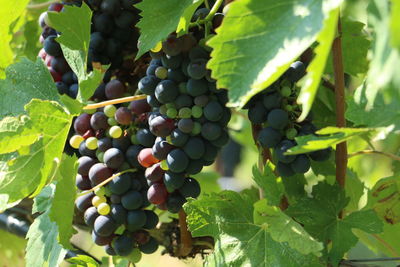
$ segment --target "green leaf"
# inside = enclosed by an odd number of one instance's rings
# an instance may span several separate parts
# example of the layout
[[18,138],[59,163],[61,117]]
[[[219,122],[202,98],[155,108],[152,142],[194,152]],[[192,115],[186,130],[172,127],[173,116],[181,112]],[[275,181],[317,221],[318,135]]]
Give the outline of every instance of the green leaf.
[[71,115],[77,116],[81,114],[84,106],[85,105],[75,99],[72,98],[65,94],[60,96],[60,100],[64,105],[67,109]]
[[180,19],[186,20],[193,15],[195,8],[201,4],[204,0],[171,0],[167,1],[149,0],[145,0],[135,6],[142,11],[140,14],[142,18],[137,25],[141,32],[138,43],[139,49],[136,58],[138,58],[151,49],[155,47],[158,42],[166,38],[171,33],[177,31],[178,24],[180,25],[179,30],[188,26],[180,23]]
[[12,233],[8,232],[4,230],[0,230],[0,254],[1,262],[3,266],[25,266],[25,261],[23,256],[23,252],[26,246],[26,240]]
[[205,1],[203,0],[196,0],[192,2],[195,3],[187,8],[186,9],[181,16],[179,23],[177,27],[176,31],[178,34],[178,36],[180,36],[188,32],[190,23],[194,13],[199,6]]
[[316,54],[314,58],[311,62],[307,69],[307,74],[300,82],[302,86],[300,93],[298,97],[297,102],[302,105],[302,112],[297,121],[303,121],[307,116],[310,111],[318,89],[320,84],[321,78],[325,69],[326,64],[330,53],[333,41],[335,37],[339,15],[339,8],[341,1],[337,1],[336,5],[329,13],[327,19],[325,19],[323,28],[317,37],[318,45],[314,50]]
[[392,3],[391,8],[391,19],[390,23],[391,35],[391,43],[396,49],[400,50],[400,37],[398,33],[400,32],[400,22],[398,18],[400,17],[400,1],[398,0],[391,0]]
[[211,39],[207,44],[213,48],[212,57],[207,66],[212,70],[212,77],[216,79],[218,88],[225,88],[229,89],[230,106],[241,107],[253,96],[266,88],[279,78],[294,60],[300,56],[316,39],[317,35],[322,28],[323,22],[329,11],[332,1],[304,0],[300,2],[292,0],[277,3],[273,0],[257,1],[244,0],[232,2],[222,24],[217,30],[217,35]]
[[11,115],[17,115],[23,113],[23,108],[32,98],[36,98],[44,100],[50,100],[59,101],[59,96],[57,90],[50,74],[43,62],[39,57],[35,63],[25,58],[24,57],[21,61],[8,67],[6,70],[6,80],[0,80],[0,117]]
[[223,191],[222,193],[205,196],[198,200],[190,199],[184,206],[185,211],[188,215],[187,220],[190,231],[194,237],[205,236],[212,236],[215,240],[215,252],[206,259],[209,266],[285,266],[322,266],[317,257],[310,255],[306,256],[293,249],[285,242],[281,243],[274,240],[269,233],[265,224],[258,224],[255,220],[254,216],[255,214],[253,205],[258,201],[257,195],[257,191],[248,191],[240,194],[232,191]]
[[262,174],[257,167],[258,166],[253,166],[253,178],[259,187],[264,191],[266,200],[267,200],[269,205],[275,206],[279,206],[281,200],[284,193],[284,187],[282,183],[282,179],[276,176],[273,171],[273,167],[271,163],[267,163]]
[[28,126],[31,122],[28,117],[7,117],[0,121],[0,153],[3,154],[14,152],[25,146],[28,146],[32,144],[37,140],[40,135],[41,134]]
[[34,200],[34,212],[42,212],[42,214],[36,218],[30,227],[27,235],[28,243],[26,249],[26,266],[38,267],[47,266],[58,266],[63,260],[67,252],[58,242],[58,228],[56,223],[51,221],[49,217],[49,209],[51,208],[51,204],[54,197],[54,186],[47,186]]
[[313,187],[313,198],[307,196],[293,204],[286,210],[287,214],[303,225],[306,230],[315,238],[325,243],[331,240],[330,248],[327,247],[326,256],[333,265],[337,265],[347,251],[357,243],[358,239],[353,233],[351,229],[356,228],[369,233],[378,233],[382,231],[383,224],[372,210],[356,211],[341,219],[338,216],[341,210],[345,208],[349,202],[349,198],[345,197],[345,192],[337,185],[330,185],[324,182]]
[[354,123],[354,126],[375,127],[383,127],[393,125],[395,130],[400,130],[400,110],[397,108],[400,104],[399,97],[385,98],[382,95],[378,94],[373,103],[372,108],[368,107],[367,91],[367,87],[365,82],[355,91],[353,98],[348,98],[347,103],[347,107],[345,115],[348,120]]
[[12,24],[21,16],[24,11],[27,4],[28,4],[29,0],[17,0],[13,1],[1,0],[0,3],[1,7],[0,12],[0,49],[1,53],[0,60],[0,78],[4,78],[5,70],[8,65],[12,63],[13,59],[13,53],[11,48],[10,43],[12,39],[13,33],[11,29]]
[[397,66],[397,64],[400,60],[400,54],[399,50],[395,49],[391,46],[390,17],[390,12],[389,1],[371,0],[368,9],[368,25],[372,28],[373,34],[373,44],[372,57],[369,70],[367,77],[366,95],[368,102],[367,107],[368,109],[372,108],[378,92],[390,92],[392,91],[398,93],[398,88],[400,85],[400,70]]
[[49,215],[50,219],[57,224],[59,232],[59,242],[64,248],[73,249],[69,241],[72,236],[76,232],[73,227],[74,207],[74,199],[76,199],[76,192],[75,179],[77,171],[77,160],[76,156],[71,157],[64,154],[56,175],[56,188]]
[[257,224],[264,225],[267,231],[275,241],[280,243],[287,242],[291,248],[295,249],[305,255],[312,253],[317,256],[321,256],[320,252],[323,248],[322,243],[318,242],[305,231],[303,227],[276,207],[268,206],[266,200],[261,200],[254,204],[254,222]]
[[99,70],[95,70],[88,75],[86,71],[87,65],[87,57],[89,48],[91,24],[92,12],[90,9],[84,2],[81,7],[71,6],[65,6],[65,12],[49,12],[50,25],[62,33],[57,39],[61,46],[64,56],[72,69],[77,76],[79,81],[79,90],[77,99],[82,102],[87,100],[91,97],[98,86],[102,78],[102,74]]
[[315,132],[321,136],[309,135],[296,137],[295,139],[297,144],[296,146],[291,148],[286,154],[290,155],[294,155],[324,149],[330,147],[348,140],[354,137],[374,132],[378,130],[373,128],[343,128],[331,127],[327,127]]
[[40,139],[30,147],[30,153],[13,157],[5,162],[0,163],[0,194],[7,194],[9,197],[8,202],[13,202],[19,200],[32,194],[35,195],[42,189],[51,177],[53,171],[53,166],[61,157],[64,146],[72,121],[72,116],[67,114],[60,105],[55,102],[33,99],[25,108],[31,120],[33,129],[41,134]]
[[73,257],[68,259],[68,262],[71,263],[72,267],[99,267],[100,265],[92,258],[88,256],[84,255],[79,255],[75,257]]
[[380,180],[377,183],[369,193],[368,201],[368,206],[374,209],[377,213],[379,217],[387,223],[392,224],[396,224],[400,222],[400,182],[397,175],[392,177],[388,177]]

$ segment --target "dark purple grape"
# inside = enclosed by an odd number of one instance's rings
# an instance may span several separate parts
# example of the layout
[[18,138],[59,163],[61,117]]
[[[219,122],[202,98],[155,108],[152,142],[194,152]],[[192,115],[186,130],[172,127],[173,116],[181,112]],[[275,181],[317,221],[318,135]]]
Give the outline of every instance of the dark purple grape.
[[98,236],[103,237],[108,237],[113,234],[113,232],[117,229],[118,225],[111,217],[112,216],[105,216],[101,215],[97,217],[94,224],[94,230]]
[[86,113],[84,113],[77,117],[74,123],[74,131],[80,135],[84,135],[87,131],[91,129],[90,123],[91,117],[92,116]]
[[117,122],[122,125],[128,125],[132,122],[133,116],[132,112],[126,107],[119,107],[116,111],[115,115],[114,116]]
[[150,125],[150,131],[155,135],[161,137],[166,137],[170,135],[171,133],[175,128],[175,122],[173,119],[167,118],[163,116],[158,116],[151,120],[149,127]]
[[108,122],[107,121],[108,118],[107,117],[103,112],[97,112],[93,114],[90,120],[90,124],[93,129],[96,130],[106,130],[109,126]]
[[88,177],[87,176],[83,176],[79,174],[77,174],[76,177],[76,185],[78,189],[83,190],[88,190],[92,188],[91,183]]
[[109,178],[113,175],[112,170],[102,163],[97,163],[90,168],[89,174],[89,178],[93,186],[95,186],[99,184]]
[[108,100],[109,99],[114,99],[123,97],[126,91],[125,85],[120,81],[118,80],[113,80],[108,83],[107,84],[105,90],[105,94]]

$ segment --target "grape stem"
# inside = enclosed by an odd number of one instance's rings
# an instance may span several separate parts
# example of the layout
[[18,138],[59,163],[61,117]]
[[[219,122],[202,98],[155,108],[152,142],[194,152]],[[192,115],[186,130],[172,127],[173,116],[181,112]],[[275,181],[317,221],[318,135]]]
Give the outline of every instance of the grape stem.
[[201,24],[207,24],[207,23],[212,21],[213,18],[217,12],[224,1],[225,0],[217,0],[214,4],[208,15],[203,19],[201,19],[195,22],[193,22],[189,24],[189,28],[195,27],[200,25]]
[[60,1],[54,0],[52,1],[50,1],[42,3],[33,4],[27,5],[27,9],[31,9],[32,10],[37,9],[41,9],[46,7],[54,3],[58,3]]
[[136,172],[138,170],[134,169],[129,169],[125,170],[115,174],[89,190],[84,191],[78,194],[77,196],[79,197],[91,193],[89,192],[93,192],[99,188],[100,188],[108,183],[115,178],[126,173],[132,172]]
[[134,101],[145,99],[146,99],[147,96],[145,95],[134,95],[136,96],[132,96],[115,99],[101,102],[93,104],[90,104],[82,108],[85,110],[88,110],[95,109],[107,106],[107,105],[118,104]]
[[192,250],[193,246],[193,242],[191,234],[188,229],[187,223],[186,220],[186,214],[182,208],[179,212],[179,220],[180,238],[181,244],[179,252],[180,256],[187,256]]
[[390,153],[380,151],[370,150],[362,150],[364,151],[359,151],[348,155],[348,158],[354,157],[354,156],[370,154],[375,154],[385,156],[397,161],[400,161],[400,156],[395,155]]
[[[335,88],[336,112],[336,127],[346,127],[345,110],[345,89],[344,74],[341,37],[342,33],[340,16],[340,12],[339,14],[337,30],[338,35],[333,42],[332,48],[334,72]],[[342,142],[336,146],[336,180],[343,189],[345,185],[348,157],[347,159],[347,146],[346,142]]]
[[205,0],[204,3],[206,8],[209,9],[210,9],[210,6],[208,0]]

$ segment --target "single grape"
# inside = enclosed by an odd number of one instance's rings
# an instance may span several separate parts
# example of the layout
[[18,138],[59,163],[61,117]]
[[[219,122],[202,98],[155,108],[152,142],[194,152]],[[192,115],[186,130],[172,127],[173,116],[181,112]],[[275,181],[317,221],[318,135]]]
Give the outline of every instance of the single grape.
[[280,94],[276,92],[272,92],[274,93],[271,93],[264,95],[262,100],[263,102],[264,107],[269,110],[276,109],[274,108],[279,108],[281,105],[282,98]]
[[203,125],[201,132],[202,137],[210,141],[216,140],[221,135],[222,131],[222,129],[220,125],[216,123],[215,123],[208,122]]
[[221,119],[223,113],[223,107],[216,101],[210,101],[204,108],[204,117],[210,121],[217,121]]
[[204,165],[204,160],[200,159],[198,160],[191,160],[188,165],[186,169],[185,168],[185,173],[190,174],[188,175],[193,175],[199,173],[200,173]]
[[181,53],[183,47],[183,43],[181,39],[176,37],[175,35],[170,35],[167,39],[166,41],[162,42],[162,49],[164,53],[170,56],[176,56]]
[[199,79],[204,78],[207,72],[206,65],[207,61],[203,59],[197,59],[193,61],[188,65],[187,70],[188,76],[193,79]]
[[92,206],[92,203],[91,203],[93,196],[94,198],[94,193],[91,192],[87,194],[79,197],[76,200],[76,206],[78,209],[79,210],[83,212],[87,209]]
[[290,128],[286,130],[286,137],[290,140],[294,140],[294,139],[297,135],[298,133],[296,129],[294,128]]
[[117,228],[118,226],[116,222],[109,216],[107,216],[101,215],[97,217],[94,224],[94,229],[97,235],[101,236],[102,237],[110,236]]
[[125,156],[127,161],[131,166],[135,168],[139,168],[141,166],[138,161],[138,156],[140,152],[144,147],[140,145],[132,145],[134,146],[130,146],[125,153]]
[[197,198],[200,194],[201,190],[200,185],[195,179],[191,178],[186,178],[188,179],[185,179],[184,183],[179,189],[180,194],[184,197],[186,198],[190,197]]
[[139,208],[143,203],[143,198],[139,191],[129,191],[123,195],[121,199],[122,206],[126,209],[129,210],[134,210]]
[[78,149],[80,144],[85,140],[82,136],[78,135],[75,135],[70,138],[72,139],[69,139],[69,143],[72,148]]
[[44,49],[47,54],[55,57],[60,56],[62,56],[62,52],[60,44],[55,40],[58,37],[55,35],[49,35],[45,40],[43,46],[44,44]]
[[172,146],[173,145],[179,147],[181,147],[186,144],[186,143],[188,139],[190,137],[179,129],[176,129],[172,131],[170,137]]
[[90,168],[95,164],[98,162],[94,159],[90,157],[86,156],[83,156],[78,159],[78,174],[82,175],[83,176],[88,176]]
[[83,156],[88,156],[94,158],[96,157],[96,152],[95,150],[91,150],[87,148],[86,143],[86,139],[83,143],[82,141],[79,147],[79,154],[81,154]]
[[208,104],[209,100],[209,97],[206,95],[201,95],[194,98],[194,100],[195,105],[196,105],[200,107],[204,107]]
[[109,99],[115,99],[123,97],[126,91],[125,85],[120,81],[118,80],[113,80],[109,82],[108,82],[105,89],[105,94],[108,100]]
[[204,155],[205,151],[205,145],[201,138],[195,137],[193,137],[189,139],[183,148],[183,150],[190,159],[199,159]]
[[332,150],[331,148],[326,148],[328,149],[319,150],[315,151],[311,153],[310,152],[310,157],[312,160],[320,162],[328,160],[330,157]]
[[92,231],[92,240],[96,245],[103,246],[108,244],[111,243],[114,237],[113,233],[107,236],[102,236],[98,235],[95,231]]
[[105,252],[109,255],[112,256],[116,256],[117,254],[110,244],[106,244],[104,247]]
[[99,214],[102,215],[107,215],[109,214],[111,209],[110,210],[110,206],[106,203],[102,203],[98,205],[97,209]]
[[106,130],[109,126],[107,122],[107,116],[102,112],[96,112],[91,116],[90,123],[91,127],[95,130]]
[[103,152],[104,152],[110,148],[112,147],[112,140],[110,138],[106,137],[99,139],[98,142],[98,151]]
[[151,254],[158,250],[158,244],[157,240],[152,237],[150,237],[149,241],[147,243],[140,245],[139,246],[140,251],[146,254]]
[[173,193],[175,194],[171,194],[168,199],[166,205],[167,203],[167,208],[169,212],[173,213],[177,213],[181,210],[182,206],[186,201],[186,200],[182,195],[178,193]]
[[147,192],[147,197],[151,204],[158,205],[165,203],[168,197],[168,193],[166,189],[164,184],[159,183],[155,183],[150,186]]
[[114,117],[119,124],[124,125],[128,125],[132,122],[133,116],[132,112],[126,107],[119,107],[116,112]]
[[90,137],[86,139],[86,147],[91,150],[96,150],[98,147],[98,142],[97,138],[93,137]]
[[121,128],[122,127],[116,126],[112,126],[109,130],[109,135],[113,138],[119,138],[121,137],[123,132]]
[[136,138],[140,144],[146,147],[152,147],[154,143],[156,137],[151,133],[149,129],[148,129],[142,128],[144,129],[139,129],[136,134]]
[[194,121],[188,118],[183,118],[178,121],[178,129],[182,132],[187,134],[192,132],[194,125]]
[[134,114],[139,115],[146,113],[150,111],[151,111],[151,106],[147,103],[146,99],[140,99],[142,100],[137,100],[130,102],[129,107],[128,107]]
[[275,109],[269,112],[267,120],[269,125],[273,128],[279,130],[280,130],[284,128],[288,125],[289,121],[289,117],[287,112],[281,109]]
[[294,143],[288,140],[284,140],[281,142],[276,146],[274,151],[279,161],[286,164],[290,163],[295,160],[296,156],[290,155],[284,155],[285,152],[295,145]]
[[199,46],[195,46],[194,48],[190,50],[189,55],[190,60],[193,61],[197,59],[208,59],[209,57],[209,53],[203,48]]
[[118,204],[112,204],[111,206],[110,215],[118,224],[122,224],[126,222],[127,216],[127,212],[125,208],[122,205]]
[[292,63],[287,71],[286,70],[285,76],[287,80],[294,83],[301,79],[305,74],[306,72],[306,68],[304,64],[300,61],[295,61],[297,62]]
[[189,161],[189,159],[185,152],[183,150],[179,149],[174,149],[168,154],[167,159],[168,168],[172,171],[177,173],[182,172],[185,170],[188,165]]
[[198,122],[194,122],[193,128],[191,133],[189,134],[193,135],[191,136],[198,135],[201,133],[201,127],[202,127],[200,123]]
[[277,167],[277,171],[280,176],[285,177],[293,176],[295,173],[291,167],[291,165],[290,164],[286,164],[282,162],[278,162]]
[[87,176],[83,176],[79,174],[77,174],[76,177],[76,185],[78,189],[83,190],[87,190],[91,189],[91,183],[88,177]]
[[113,180],[109,182],[107,186],[111,192],[112,193],[114,194],[121,195],[128,191],[131,186],[131,179],[132,179],[129,173],[124,173],[126,174],[123,174],[114,178]]
[[176,83],[170,80],[164,80],[159,83],[158,84],[155,90],[155,95],[157,99],[159,102],[164,104],[166,103],[173,102],[179,94],[179,88],[176,84]]
[[265,122],[266,120],[267,122],[268,112],[267,110],[261,102],[256,102],[254,106],[250,107],[248,113],[248,117],[251,122],[255,124],[260,124]]
[[156,182],[161,180],[162,179],[165,172],[162,170],[161,165],[162,164],[158,163],[146,169],[145,174],[146,179],[152,182]]
[[184,107],[191,107],[193,104],[193,98],[190,96],[186,94],[181,94],[176,98],[174,103],[175,103],[177,109],[180,109]]
[[294,161],[290,163],[291,168],[294,172],[299,173],[305,173],[310,169],[311,165],[310,158],[309,160],[308,156],[303,154],[304,155],[298,155]]
[[163,117],[164,116],[157,116],[156,118],[152,119],[149,126],[150,126],[150,131],[155,135],[161,137],[165,137],[170,135],[171,133],[175,128],[175,121],[171,119]]
[[167,75],[167,79],[171,80],[177,83],[181,83],[186,81],[187,77],[186,77],[184,72],[179,69],[168,69]]
[[76,133],[80,135],[84,135],[87,131],[91,129],[90,123],[91,115],[84,113],[77,117],[74,123],[74,129]]
[[127,235],[122,235],[118,237],[113,241],[112,245],[116,253],[120,256],[126,256],[130,254],[133,250],[134,246],[134,243],[133,238]]
[[97,212],[97,208],[95,207],[89,207],[84,213],[84,222],[91,228],[93,228],[94,224],[94,223],[96,219],[100,214]]
[[155,76],[160,79],[162,80],[166,79],[168,75],[168,70],[164,67],[160,66],[156,68],[155,72]]
[[143,93],[149,95],[153,95],[155,92],[156,86],[157,86],[159,82],[159,78],[158,80],[157,77],[150,75],[151,76],[146,76],[141,79],[138,84],[138,89]]
[[89,173],[89,178],[93,186],[95,186],[99,184],[107,179],[112,176],[112,170],[108,168],[105,164],[101,163],[96,163],[90,168]]
[[182,173],[176,173],[168,171],[168,172],[165,173],[163,179],[164,184],[168,192],[174,192],[175,190],[180,188],[183,184],[185,180],[185,175]]
[[133,231],[141,229],[146,223],[147,217],[146,218],[146,213],[142,210],[132,210],[134,211],[129,211],[127,215],[127,228],[129,231]]
[[204,79],[198,79],[200,80],[193,79],[189,79],[187,83],[187,93],[193,97],[195,97],[206,94],[208,91],[208,82]]
[[105,196],[99,196],[97,195],[93,197],[92,200],[92,204],[94,207],[98,207],[100,204],[108,202],[107,201],[107,200]]
[[168,153],[175,147],[167,142],[168,141],[161,140],[155,143],[152,148],[152,152],[153,156],[160,160],[165,160],[168,154]]
[[257,139],[260,144],[263,148],[272,148],[278,145],[282,139],[282,136],[280,132],[275,129],[271,127],[267,127],[265,128],[264,128],[260,131]]

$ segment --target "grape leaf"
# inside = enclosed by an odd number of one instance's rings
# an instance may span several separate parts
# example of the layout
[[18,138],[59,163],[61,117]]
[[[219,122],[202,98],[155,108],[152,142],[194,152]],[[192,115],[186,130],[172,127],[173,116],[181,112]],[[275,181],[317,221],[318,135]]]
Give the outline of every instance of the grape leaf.
[[12,39],[13,32],[11,30],[11,26],[24,11],[27,4],[28,4],[29,0],[20,0],[10,1],[2,0],[0,3],[1,7],[0,12],[0,49],[1,53],[0,60],[0,78],[5,78],[5,70],[8,65],[12,63],[13,59],[13,53],[11,48],[10,43]]
[[92,12],[90,9],[84,2],[81,7],[71,6],[65,6],[63,12],[48,12],[51,26],[63,33],[56,39],[61,45],[64,56],[71,68],[77,76],[79,81],[79,90],[77,99],[81,101],[86,101],[91,97],[102,79],[102,75],[100,71],[95,69],[94,71],[87,75],[87,57],[89,48]]
[[59,101],[59,96],[57,90],[50,74],[43,62],[39,57],[35,63],[25,58],[24,57],[21,61],[8,67],[6,70],[6,80],[0,80],[0,117],[11,115],[17,115],[23,113],[23,108],[32,98],[36,98],[44,100],[50,100]]
[[19,200],[32,194],[35,195],[44,187],[53,171],[53,165],[56,159],[61,159],[62,153],[72,120],[72,116],[67,114],[61,106],[55,102],[33,99],[25,108],[32,122],[32,126],[37,132],[41,133],[41,138],[30,147],[30,153],[23,155],[16,156],[7,161],[0,164],[0,194],[7,194],[9,197],[8,202],[13,202]]
[[253,166],[253,178],[259,187],[264,191],[266,200],[267,200],[269,205],[274,206],[279,206],[282,197],[284,193],[284,187],[282,183],[282,179],[277,177],[273,172],[273,168],[271,163],[267,163],[262,174],[257,167],[258,166]]
[[342,1],[337,1],[335,6],[330,8],[332,9],[329,13],[328,17],[325,19],[323,28],[318,35],[317,40],[319,44],[314,50],[316,54],[314,58],[311,62],[307,69],[307,74],[300,82],[302,86],[300,93],[298,97],[297,102],[302,105],[302,112],[297,121],[303,121],[307,116],[310,111],[318,89],[331,49],[333,40],[335,36],[339,14],[339,7]]
[[323,21],[330,10],[332,1],[304,0],[300,2],[292,0],[277,3],[275,0],[258,1],[244,0],[231,3],[229,10],[217,32],[216,36],[210,39],[208,43],[213,49],[208,66],[212,71],[212,77],[216,79],[218,88],[225,88],[229,89],[230,106],[241,107],[253,96],[267,87],[280,77],[293,61],[316,40],[316,36],[322,28]]
[[400,17],[400,0],[391,0],[392,4],[391,9],[391,19],[390,23],[391,35],[391,44],[400,51],[400,37],[398,33],[400,32],[400,22],[398,18]]
[[400,183],[397,175],[392,177],[388,177],[380,180],[377,183],[369,193],[368,201],[368,206],[373,208],[377,212],[378,216],[382,219],[387,223],[392,224],[396,224],[400,222]]
[[276,242],[287,242],[291,248],[295,249],[301,253],[306,255],[312,253],[317,256],[321,256],[321,251],[323,248],[323,243],[318,242],[305,231],[303,227],[276,207],[268,206],[265,199],[254,204],[254,222],[257,224],[264,225],[267,231]]
[[77,171],[77,160],[76,156],[71,157],[64,154],[56,175],[56,188],[49,215],[50,219],[57,224],[59,232],[59,242],[64,248],[73,249],[69,241],[72,236],[76,232],[73,227],[74,207],[74,199],[76,199],[76,192],[75,179]]
[[347,107],[345,115],[348,120],[354,123],[354,126],[375,127],[383,127],[393,125],[395,130],[400,130],[400,111],[397,107],[400,105],[399,96],[388,99],[384,99],[383,95],[378,94],[373,103],[372,108],[368,107],[367,90],[367,86],[364,82],[355,92],[353,98],[348,98],[347,103]]
[[84,255],[79,255],[75,257],[73,257],[68,259],[68,262],[71,263],[71,267],[96,267],[100,266],[94,259],[88,256]]
[[4,154],[17,151],[19,149],[24,146],[28,146],[32,144],[37,140],[40,135],[40,133],[36,131],[27,125],[31,124],[29,118],[25,116],[24,118],[20,117],[7,117],[0,121],[0,153]]
[[368,25],[373,29],[372,57],[369,70],[367,76],[366,92],[365,92],[367,99],[367,109],[372,109],[377,93],[392,92],[398,93],[398,89],[400,85],[400,70],[397,66],[397,64],[400,60],[400,52],[391,46],[390,26],[389,1],[372,0],[368,7]]
[[259,224],[255,220],[255,213],[253,205],[258,201],[257,195],[257,191],[247,191],[240,194],[232,191],[224,191],[220,193],[204,196],[198,200],[190,199],[184,206],[185,211],[188,215],[187,220],[190,231],[194,237],[205,236],[212,236],[215,240],[215,248],[214,253],[207,258],[208,265],[213,266],[305,266],[322,266],[317,257],[310,254],[306,256],[293,249],[285,241],[284,243],[276,242],[269,233],[265,224]]
[[345,197],[345,192],[337,185],[330,185],[325,182],[322,182],[313,187],[312,198],[307,196],[293,204],[286,210],[287,214],[303,225],[307,232],[320,241],[325,242],[331,241],[330,248],[327,249],[326,256],[330,263],[336,266],[346,252],[357,243],[358,239],[352,232],[353,227],[368,233],[381,233],[383,226],[382,221],[378,218],[373,210],[363,210],[354,212],[341,219],[338,216],[341,210],[345,208],[349,202],[349,198]]
[[[371,42],[368,38],[365,29],[364,31],[365,24],[361,22],[357,21],[353,21],[349,19],[343,19],[341,23],[342,23],[342,44],[343,62],[344,72],[354,76],[368,72],[368,65],[369,63],[367,57],[368,49],[370,48]],[[327,72],[332,73],[333,71],[333,64],[327,64]],[[332,63],[332,57],[327,61]]]
[[46,187],[41,194],[40,194],[35,198],[34,203],[35,210],[43,213],[34,220],[28,231],[27,236],[28,241],[26,249],[26,265],[34,267],[51,266],[58,266],[63,260],[67,252],[58,242],[58,228],[56,223],[51,221],[49,217],[49,211],[54,195],[53,187]]
[[8,232],[4,230],[0,230],[0,255],[2,266],[25,266],[25,261],[23,256],[23,252],[26,246],[26,240],[12,233]]
[[181,18],[183,15],[185,20],[189,19],[192,15],[194,11],[194,6],[198,6],[205,0],[170,0],[166,1],[150,0],[145,0],[135,6],[142,11],[140,14],[142,18],[137,25],[141,32],[138,43],[139,50],[136,57],[138,58],[151,49],[155,47],[158,42],[166,38],[171,33],[176,31]]
[[294,155],[324,149],[330,147],[348,140],[354,137],[371,133],[379,131],[379,128],[343,128],[331,127],[327,127],[315,132],[321,136],[309,135],[296,137],[295,139],[297,144],[296,146],[289,149],[285,154],[290,155]]
[[178,36],[184,35],[189,29],[189,25],[193,16],[193,15],[196,10],[204,1],[205,0],[196,0],[198,1],[194,1],[193,5],[192,5],[187,8],[186,9],[181,16],[176,31]]
[[77,116],[81,113],[84,106],[84,104],[83,104],[77,100],[72,98],[65,94],[60,96],[60,100],[64,105],[67,109],[71,115]]

